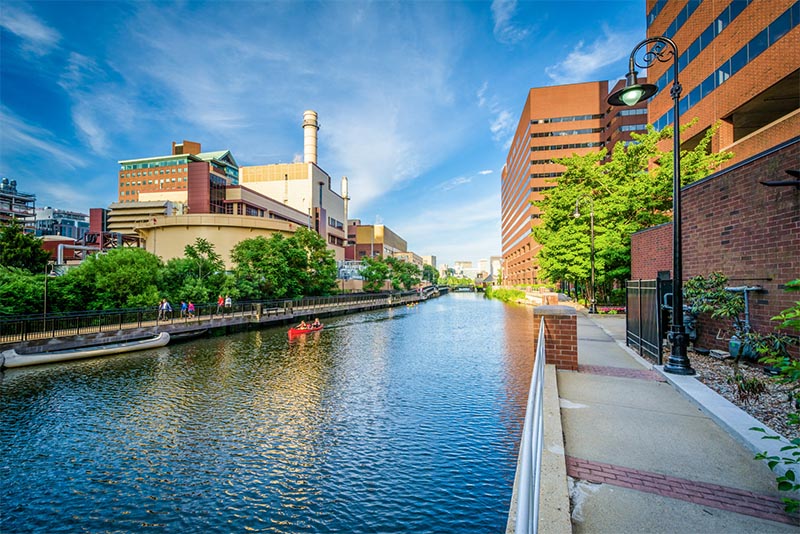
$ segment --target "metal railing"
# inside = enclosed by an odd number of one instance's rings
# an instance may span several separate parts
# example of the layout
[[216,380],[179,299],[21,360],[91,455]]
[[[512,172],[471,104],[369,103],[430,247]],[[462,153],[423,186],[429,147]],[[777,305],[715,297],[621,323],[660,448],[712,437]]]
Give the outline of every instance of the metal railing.
[[535,360],[533,368],[520,449],[517,508],[514,534],[527,533],[536,534],[538,530],[541,464],[542,458],[544,434],[543,429],[543,403],[545,352],[545,330],[544,317],[540,323]]
[[229,307],[219,308],[215,303],[196,305],[194,315],[182,314],[179,305],[165,315],[160,314],[157,308],[123,309],[92,312],[56,313],[9,317],[0,319],[0,343],[10,343],[59,337],[169,325],[197,324],[221,318],[268,317],[284,316],[299,317],[341,311],[352,308],[365,308],[407,303],[419,300],[417,291],[388,293],[339,295],[327,297],[309,297],[297,300],[282,300],[235,302]]

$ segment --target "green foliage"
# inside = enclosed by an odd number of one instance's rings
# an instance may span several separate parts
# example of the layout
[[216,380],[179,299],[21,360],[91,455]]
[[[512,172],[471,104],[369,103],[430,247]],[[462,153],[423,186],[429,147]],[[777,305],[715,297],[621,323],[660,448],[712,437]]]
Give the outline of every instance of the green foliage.
[[485,296],[489,298],[500,300],[504,302],[515,302],[519,300],[525,300],[526,294],[524,291],[515,289],[499,288],[495,288],[488,286],[485,290]]
[[291,238],[306,255],[305,264],[297,267],[305,270],[306,278],[303,293],[308,296],[327,295],[335,288],[338,271],[336,264],[334,251],[328,249],[324,239],[317,233],[305,228],[299,228]]
[[417,265],[412,263],[403,261],[393,257],[387,257],[383,260],[390,268],[389,277],[393,287],[396,290],[404,289],[409,290],[420,283],[422,272]]
[[260,236],[242,241],[235,245],[231,254],[231,259],[236,265],[234,271],[239,298],[246,299],[292,298],[301,294],[302,282],[291,276],[290,262],[292,255],[288,241],[282,234],[275,234],[268,239]]
[[44,304],[44,274],[33,274],[22,268],[0,266],[0,315],[22,315],[42,312]]
[[437,285],[439,281],[439,272],[432,265],[424,264],[422,274],[422,279],[427,281],[434,285]]
[[[793,410],[787,413],[788,424],[796,426],[800,424],[800,413],[796,410],[800,403],[800,361],[789,356],[789,346],[799,343],[796,334],[800,332],[800,301],[771,319],[781,322],[779,327],[796,331],[794,336],[776,333],[758,338],[756,344],[758,352],[764,356],[759,361],[778,369],[778,375],[775,379],[792,387]],[[785,444],[781,449],[782,456],[767,456],[766,451],[757,455],[755,459],[766,460],[771,470],[781,464],[787,466],[786,474],[776,477],[779,491],[796,492],[800,489],[797,479],[797,473],[794,468],[800,461],[800,439],[796,438],[788,441],[779,436],[765,435],[762,439],[778,440]],[[787,513],[794,513],[800,511],[800,500],[793,498],[782,498]],[[800,278],[786,284],[787,291],[800,291]],[[765,433],[764,429],[755,427],[750,429]]]
[[745,404],[748,405],[753,401],[758,399],[760,395],[767,391],[766,385],[759,377],[747,378],[742,373],[737,373],[726,379],[727,383],[734,386],[737,398]]
[[13,267],[26,270],[36,274],[44,272],[50,257],[49,253],[42,249],[41,240],[30,234],[24,233],[21,223],[14,219],[9,223],[0,227],[0,265],[7,267]]
[[365,257],[362,261],[365,267],[361,272],[364,283],[364,290],[368,292],[375,292],[381,290],[385,281],[389,278],[390,270],[389,265],[380,258],[371,258]]
[[[566,167],[564,174],[559,177],[554,187],[544,192],[544,199],[535,204],[543,210],[542,224],[533,229],[534,239],[543,246],[538,255],[541,277],[554,281],[563,280],[574,282],[585,281],[590,278],[590,212],[594,212],[596,286],[600,292],[605,285],[609,290],[614,284],[621,285],[630,275],[630,235],[635,232],[670,220],[672,205],[672,151],[660,151],[657,144],[672,137],[672,128],[666,128],[659,132],[650,127],[646,134],[632,134],[634,143],[615,145],[610,161],[603,163],[606,150],[556,160]],[[711,128],[696,149],[681,153],[682,183],[686,184],[706,176],[732,155],[727,153],[707,154],[708,143],[717,129]],[[577,203],[582,216],[572,217]]]
[[116,248],[104,254],[93,254],[77,268],[71,269],[64,275],[53,280],[54,308],[60,311],[71,310],[98,310],[114,308],[132,308],[146,306],[156,306],[159,300],[158,283],[159,272],[163,265],[158,257],[140,248]]

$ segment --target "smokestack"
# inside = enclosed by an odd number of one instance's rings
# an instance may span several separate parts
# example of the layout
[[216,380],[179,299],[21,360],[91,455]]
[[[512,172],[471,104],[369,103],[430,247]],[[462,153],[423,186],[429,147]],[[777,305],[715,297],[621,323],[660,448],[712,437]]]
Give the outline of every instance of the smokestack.
[[304,162],[317,164],[317,133],[319,126],[317,119],[317,113],[312,110],[306,110],[303,115],[304,143]]
[[348,207],[350,198],[348,192],[348,178],[344,175],[341,180],[341,186],[342,196],[344,203],[344,224],[347,225],[348,213]]

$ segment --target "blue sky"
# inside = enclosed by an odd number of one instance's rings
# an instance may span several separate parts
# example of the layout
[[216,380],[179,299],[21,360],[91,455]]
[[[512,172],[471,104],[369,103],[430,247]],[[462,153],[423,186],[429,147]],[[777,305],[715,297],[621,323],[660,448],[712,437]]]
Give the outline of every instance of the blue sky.
[[436,255],[440,264],[500,255],[500,174],[529,87],[621,78],[625,73],[630,50],[645,37],[645,1],[362,2],[358,1],[309,2],[19,2],[6,0],[0,6],[0,176],[16,179],[20,190],[37,194],[37,204],[87,212],[90,207],[106,207],[117,199],[117,160],[168,154],[173,141],[200,141],[205,151],[229,149],[241,166],[295,161],[303,153],[302,114],[307,108],[319,112],[319,165],[333,177],[336,191],[342,175],[349,176],[351,202],[350,217],[385,224],[406,239],[414,253]]

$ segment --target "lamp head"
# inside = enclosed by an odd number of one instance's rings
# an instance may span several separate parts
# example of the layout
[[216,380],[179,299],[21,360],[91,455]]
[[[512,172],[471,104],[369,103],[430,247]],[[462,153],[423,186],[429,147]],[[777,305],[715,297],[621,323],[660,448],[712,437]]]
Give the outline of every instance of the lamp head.
[[658,90],[657,86],[650,84],[638,84],[636,71],[630,71],[626,76],[626,86],[607,97],[607,104],[614,106],[633,106],[642,101],[648,99],[655,94]]
[[578,218],[580,217],[580,214],[578,206],[580,198],[576,202],[575,208],[573,213],[573,217],[577,219]]

